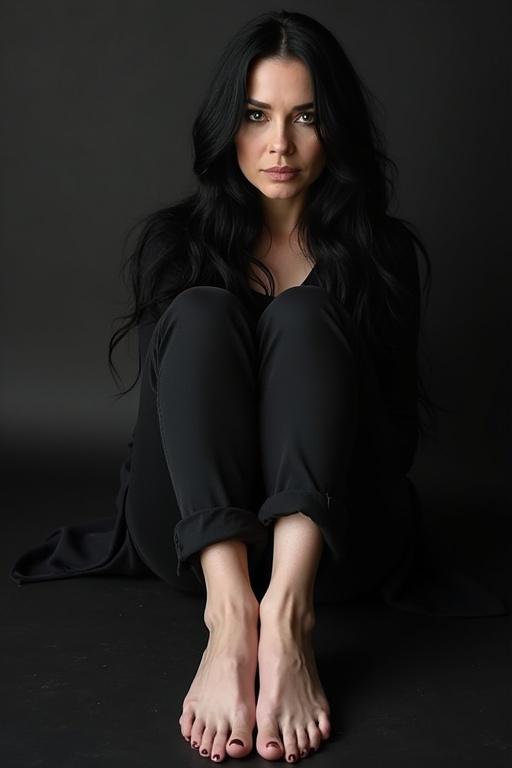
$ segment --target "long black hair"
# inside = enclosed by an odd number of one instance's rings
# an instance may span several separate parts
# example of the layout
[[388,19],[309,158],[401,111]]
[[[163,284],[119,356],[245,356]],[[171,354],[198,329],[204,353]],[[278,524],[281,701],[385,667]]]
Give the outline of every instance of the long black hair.
[[[251,262],[256,264],[268,278],[271,296],[275,288],[271,272],[253,255],[253,248],[265,225],[262,212],[261,193],[246,179],[238,165],[234,140],[246,109],[248,68],[257,61],[269,57],[301,60],[308,68],[314,86],[315,125],[327,159],[321,175],[308,187],[305,204],[296,228],[303,254],[313,254],[320,283],[347,306],[355,322],[375,349],[384,349],[390,321],[401,323],[412,332],[421,311],[416,245],[427,266],[424,284],[425,306],[430,292],[431,264],[426,248],[410,223],[387,213],[395,192],[396,164],[385,155],[383,138],[370,111],[371,94],[354,69],[336,37],[319,22],[303,13],[282,11],[261,14],[244,25],[225,47],[193,124],[194,170],[198,182],[195,192],[179,202],[144,216],[130,230],[141,227],[135,247],[121,266],[121,273],[131,283],[132,304],[128,313],[116,319],[127,321],[110,338],[108,360],[112,374],[118,379],[111,355],[116,344],[145,318],[158,317],[171,299],[185,288],[200,284],[219,285],[250,301],[252,294],[247,280]],[[418,398],[430,416],[433,403],[428,396],[418,367]],[[135,386],[142,370],[139,355],[139,368],[132,386],[116,396],[121,397]],[[419,431],[429,434],[420,420]]]

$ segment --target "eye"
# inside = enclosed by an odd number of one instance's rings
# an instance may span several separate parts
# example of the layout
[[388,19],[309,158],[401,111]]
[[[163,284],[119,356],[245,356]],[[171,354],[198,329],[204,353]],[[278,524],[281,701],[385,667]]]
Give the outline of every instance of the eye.
[[261,120],[251,120],[250,116],[254,114],[262,114],[264,113],[259,110],[250,110],[246,111],[246,116],[250,122],[261,122]]
[[302,112],[300,116],[302,116],[306,115],[306,116],[311,118],[311,121],[310,121],[304,124],[312,124],[316,121],[315,120],[314,112]]
[[[264,113],[260,110],[246,110],[246,117],[249,122],[255,122],[260,123],[264,121],[257,119],[252,119],[252,115],[258,114],[263,115]],[[315,119],[314,112],[310,111],[311,112],[304,112],[300,113],[299,117],[305,116],[311,118],[308,122],[302,122],[302,124],[311,125],[315,123]]]

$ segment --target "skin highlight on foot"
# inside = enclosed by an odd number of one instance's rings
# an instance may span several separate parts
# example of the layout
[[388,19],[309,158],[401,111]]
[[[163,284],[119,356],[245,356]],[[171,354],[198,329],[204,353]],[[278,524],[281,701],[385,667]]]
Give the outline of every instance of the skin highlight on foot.
[[[263,759],[293,762],[313,754],[330,734],[329,705],[319,678],[312,641],[314,619],[313,612],[297,608],[293,600],[286,602],[274,600],[268,592],[258,608],[224,621],[208,621],[210,637],[195,677],[183,702],[183,713],[179,720],[182,735],[199,754],[220,763],[227,757],[244,757],[253,751],[253,727],[257,724],[256,750]],[[255,704],[255,675],[257,665],[259,670],[259,696]],[[261,624],[258,639],[258,613]]]
[[208,643],[193,681],[183,701],[183,710],[179,721],[182,735],[201,756],[208,757],[215,762],[221,762],[227,757],[244,757],[252,752],[253,746],[253,731],[255,724],[255,679],[257,663],[258,628],[258,612],[257,607],[207,622],[210,633]]
[[252,752],[255,721],[255,684],[257,661],[259,605],[250,583],[246,544],[239,540],[227,539],[201,549],[200,561],[205,580],[207,596],[204,613],[204,622],[209,631],[209,639],[194,679],[183,701],[182,714],[179,720],[182,735],[201,756],[221,763],[227,756],[235,758],[244,757]]
[[[330,735],[330,708],[318,674],[312,639],[315,622],[314,599],[314,582],[323,547],[323,538],[319,528],[308,515],[298,512],[277,518],[273,527],[274,541],[272,575],[266,592],[259,604],[250,586],[246,545],[236,540],[219,542],[202,550],[201,559],[208,595],[204,618],[211,635],[195,677],[183,703],[183,712],[179,721],[182,734],[201,755],[219,763],[227,756],[240,758],[252,753],[253,731],[257,725],[256,750],[266,760],[285,760],[291,764],[315,752]],[[255,685],[257,668],[259,672],[259,693],[256,704]]]
[[296,762],[318,750],[322,742],[330,736],[330,708],[319,678],[312,641],[314,618],[311,612],[305,614],[295,613],[292,606],[277,603],[273,604],[264,598],[260,605],[260,636],[258,650],[259,692],[256,710],[257,732],[256,747],[258,754],[268,760],[285,760],[289,762]]

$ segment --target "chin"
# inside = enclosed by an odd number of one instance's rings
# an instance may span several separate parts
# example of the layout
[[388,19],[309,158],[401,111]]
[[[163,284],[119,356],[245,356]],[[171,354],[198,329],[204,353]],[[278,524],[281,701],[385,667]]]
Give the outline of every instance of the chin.
[[300,192],[302,188],[295,184],[291,183],[277,183],[273,184],[270,182],[269,184],[259,188],[261,193],[270,198],[284,198],[293,196]]
[[283,192],[285,191],[277,192],[271,192],[260,190],[261,194],[268,199],[285,199],[293,197],[297,194],[297,191],[293,191]]

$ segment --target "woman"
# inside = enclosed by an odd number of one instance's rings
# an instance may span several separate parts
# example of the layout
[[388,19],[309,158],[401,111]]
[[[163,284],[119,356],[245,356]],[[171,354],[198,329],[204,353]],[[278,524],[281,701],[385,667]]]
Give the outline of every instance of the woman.
[[[418,496],[408,476],[421,430],[417,400],[429,403],[418,380],[417,349],[420,320],[420,284],[415,242],[431,267],[424,247],[403,221],[387,214],[392,184],[385,174],[388,166],[358,78],[335,37],[309,16],[286,12],[262,14],[244,27],[227,46],[193,128],[197,191],[183,202],[149,215],[128,263],[134,289],[134,308],[111,340],[109,352],[133,326],[139,330],[141,389],[137,422],[121,472],[117,519],[56,529],[42,546],[22,556],[11,571],[16,583],[89,574],[155,574],[177,588],[206,596],[204,618],[211,637],[184,701],[179,729],[192,747],[216,762],[251,753],[255,726],[257,752],[266,759],[294,762],[316,750],[330,734],[330,708],[317,671],[311,638],[317,601],[338,601],[377,591],[390,605],[418,611],[466,615],[502,614],[504,604],[484,591],[462,606],[448,590],[437,602],[411,589],[411,567],[418,550]],[[255,668],[259,669],[259,696],[255,702]]]

